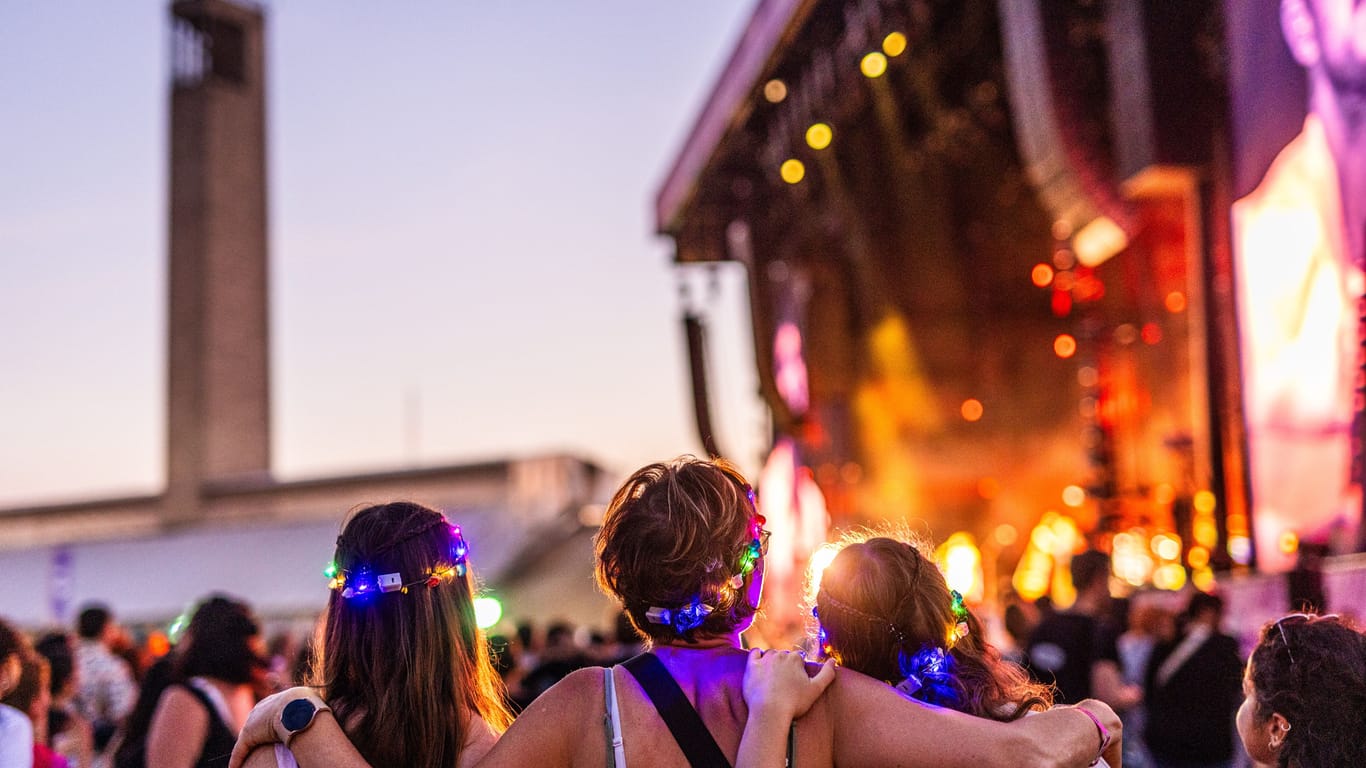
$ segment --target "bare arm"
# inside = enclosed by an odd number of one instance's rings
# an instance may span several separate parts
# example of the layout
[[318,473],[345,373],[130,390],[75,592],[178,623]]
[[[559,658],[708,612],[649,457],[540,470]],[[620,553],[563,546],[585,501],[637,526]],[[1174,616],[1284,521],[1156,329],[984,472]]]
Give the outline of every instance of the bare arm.
[[1095,698],[1105,702],[1115,709],[1126,710],[1142,702],[1143,690],[1140,686],[1125,684],[1119,665],[1111,660],[1100,660],[1092,664],[1092,677]]
[[[289,746],[301,768],[371,768],[350,742],[329,710],[318,712],[310,726],[294,736]],[[285,705],[294,700],[304,698],[317,698],[316,692],[307,687],[294,687],[265,698],[253,709],[243,727],[230,759],[229,768],[242,768],[249,765],[248,759],[258,747],[269,747],[284,740],[283,728],[280,724],[280,717]]]
[[756,649],[750,651],[743,683],[743,693],[749,711],[736,762],[736,768],[758,768],[762,766],[785,766],[787,737],[792,722],[806,713],[835,678],[834,661],[827,661],[813,678],[809,673],[804,658],[792,651],[763,651]]
[[[884,683],[842,668],[829,692],[833,716],[838,725],[834,730],[834,750],[837,766],[901,765],[928,768],[1014,768],[1021,765],[1064,768],[1088,766],[1096,759],[1099,743],[1098,731],[1091,718],[1065,706],[1007,724],[928,706],[906,699]],[[1118,743],[1121,725],[1116,714],[1102,703],[1087,701],[1087,708],[1097,716]]]
[[195,696],[182,686],[174,685],[165,690],[159,699],[148,733],[146,747],[146,764],[162,768],[194,768],[207,737],[209,722],[209,713]]

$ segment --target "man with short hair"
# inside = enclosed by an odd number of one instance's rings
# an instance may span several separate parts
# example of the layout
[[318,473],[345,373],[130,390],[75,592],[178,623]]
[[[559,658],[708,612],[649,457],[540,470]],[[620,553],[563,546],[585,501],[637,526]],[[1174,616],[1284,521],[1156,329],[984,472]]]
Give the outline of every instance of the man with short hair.
[[1032,632],[1026,652],[1030,672],[1040,681],[1057,685],[1057,703],[1074,704],[1086,698],[1100,699],[1117,710],[1128,709],[1142,700],[1142,689],[1123,682],[1116,640],[1119,632],[1107,623],[1111,606],[1109,583],[1111,564],[1109,554],[1093,550],[1076,555],[1071,562],[1071,574],[1077,597],[1071,608],[1048,614]]
[[80,612],[77,623],[78,645],[76,649],[76,665],[79,684],[76,700],[78,707],[93,726],[96,756],[94,763],[95,768],[108,764],[105,751],[112,737],[136,703],[137,689],[127,662],[113,652],[113,646],[120,636],[120,630],[107,606],[100,604],[90,604]]

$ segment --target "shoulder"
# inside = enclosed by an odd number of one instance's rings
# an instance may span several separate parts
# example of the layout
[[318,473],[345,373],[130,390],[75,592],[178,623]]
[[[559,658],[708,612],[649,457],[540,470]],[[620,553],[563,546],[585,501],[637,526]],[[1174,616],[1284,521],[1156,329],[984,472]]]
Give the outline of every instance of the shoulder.
[[208,712],[197,693],[183,684],[171,684],[160,694],[153,718],[154,723],[161,722],[178,728],[208,721]]
[[478,764],[499,739],[499,735],[486,721],[478,717],[471,717],[469,721],[468,734],[460,753],[457,768],[469,768]]
[[583,702],[583,697],[602,693],[604,684],[604,668],[594,666],[574,670],[548,689],[538,698],[528,710],[543,702],[552,705],[558,702]]

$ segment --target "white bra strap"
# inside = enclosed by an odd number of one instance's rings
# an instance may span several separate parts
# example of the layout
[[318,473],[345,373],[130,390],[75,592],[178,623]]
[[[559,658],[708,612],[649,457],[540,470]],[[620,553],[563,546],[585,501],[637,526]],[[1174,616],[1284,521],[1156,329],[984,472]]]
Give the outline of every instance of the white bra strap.
[[607,708],[610,721],[611,741],[614,768],[626,768],[626,763],[624,747],[613,668],[607,667],[605,671],[605,688]]

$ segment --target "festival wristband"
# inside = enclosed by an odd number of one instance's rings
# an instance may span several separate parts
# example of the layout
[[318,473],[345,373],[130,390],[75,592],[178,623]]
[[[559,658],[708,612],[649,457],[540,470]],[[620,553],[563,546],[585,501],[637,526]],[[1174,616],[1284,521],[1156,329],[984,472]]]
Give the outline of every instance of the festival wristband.
[[1074,708],[1083,713],[1093,722],[1097,729],[1100,739],[1099,748],[1097,752],[1097,756],[1089,765],[1094,766],[1099,763],[1103,754],[1110,745],[1112,738],[1111,734],[1096,715],[1083,707],[1077,706]]

